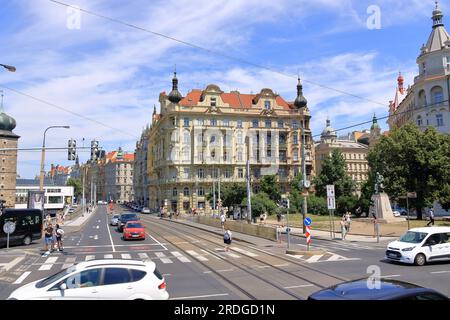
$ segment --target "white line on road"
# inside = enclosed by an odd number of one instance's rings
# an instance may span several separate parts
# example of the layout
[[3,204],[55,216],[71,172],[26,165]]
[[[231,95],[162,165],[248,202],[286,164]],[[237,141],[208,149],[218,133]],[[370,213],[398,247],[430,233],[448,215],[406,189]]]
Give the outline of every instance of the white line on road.
[[13,284],[18,284],[22,283],[25,278],[30,274],[31,274],[31,271],[26,271],[28,272],[24,272]]
[[169,263],[174,263],[168,258],[167,258],[165,254],[161,252],[155,252],[155,254],[162,262],[166,264]]
[[131,255],[129,254],[121,254],[122,259],[131,259]]
[[381,276],[381,278],[388,278],[395,277],[399,277],[402,275],[383,275],[385,276]]
[[289,264],[287,263],[285,264],[281,264],[273,265],[276,267],[282,267],[289,266]]
[[149,255],[148,257],[147,253],[138,253],[139,257],[142,259],[149,259]]
[[217,259],[217,260],[221,260],[221,258],[215,255],[214,255],[207,251],[203,249],[200,249],[201,251],[208,255]]
[[315,285],[312,284],[308,284],[304,285],[299,285],[295,286],[283,287],[286,289],[300,288],[307,287],[311,287]]
[[58,257],[50,257],[52,258],[48,258],[45,262],[38,270],[50,270],[55,262],[57,261]]
[[203,273],[205,274],[212,273],[212,271],[204,271]]
[[94,239],[94,240],[98,240],[99,239],[97,234],[96,236],[95,234]]
[[95,259],[95,255],[88,255],[85,257],[85,261],[95,260],[93,259]]
[[105,254],[104,257],[106,259],[113,259],[113,255],[111,254]]
[[241,249],[236,247],[233,247],[232,250],[236,251],[248,256],[253,257],[257,257],[258,255],[246,250]]
[[[160,244],[128,244],[126,245],[115,245],[115,247],[134,247],[151,246],[160,246]],[[81,246],[84,248],[100,248],[111,247],[111,245],[93,245],[89,246]],[[66,246],[63,248],[67,249],[74,248],[78,248],[80,247],[70,246]]]
[[161,243],[148,233],[145,233],[151,238],[158,244],[166,250],[169,250]]
[[229,272],[234,270],[234,268],[229,268],[231,269],[225,269],[217,270],[217,272]]
[[436,271],[434,272],[429,272],[432,274],[437,274],[446,273],[450,273],[450,271]]
[[313,263],[318,261],[323,255],[314,255],[312,256],[308,259],[305,261],[308,263]]
[[271,268],[271,266],[255,266],[258,268],[262,269],[267,268]]
[[228,293],[225,293],[221,294],[214,294],[208,295],[190,296],[182,297],[170,298],[170,300],[177,300],[190,299],[203,298],[214,297],[225,296],[229,295]]
[[195,258],[201,261],[207,261],[210,260],[206,258],[199,254],[193,250],[187,250],[186,252]]
[[187,258],[182,255],[182,254],[177,251],[173,251],[171,252],[179,261],[184,262],[192,262]]
[[17,264],[22,261],[25,257],[26,256],[21,256],[23,257],[16,257],[15,259],[8,263],[3,265],[3,269],[6,271],[8,271],[12,268]]
[[[114,245],[112,238],[111,233],[109,228],[107,218],[106,220],[107,228],[111,243],[111,245],[114,253],[116,251]],[[108,214],[106,213],[105,213],[106,215]]]

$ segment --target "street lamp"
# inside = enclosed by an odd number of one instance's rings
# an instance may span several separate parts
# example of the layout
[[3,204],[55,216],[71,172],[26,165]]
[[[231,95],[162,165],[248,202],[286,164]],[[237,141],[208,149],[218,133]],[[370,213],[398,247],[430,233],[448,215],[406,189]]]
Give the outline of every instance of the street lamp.
[[11,72],[16,72],[16,67],[2,64],[0,64],[0,66],[6,69]]
[[44,189],[44,172],[45,154],[45,148],[46,134],[49,129],[56,128],[61,128],[68,129],[71,127],[69,126],[49,126],[44,132],[43,143],[41,155],[41,162],[40,181],[40,189],[38,190],[43,191]]

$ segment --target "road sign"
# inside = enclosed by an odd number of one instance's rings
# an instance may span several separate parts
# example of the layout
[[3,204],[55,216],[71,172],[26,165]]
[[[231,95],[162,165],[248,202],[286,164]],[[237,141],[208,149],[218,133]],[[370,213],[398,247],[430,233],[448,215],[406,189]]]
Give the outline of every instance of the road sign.
[[310,186],[310,181],[308,180],[304,180],[304,186],[305,188],[309,188]]
[[334,185],[329,185],[325,186],[327,187],[327,197],[335,197],[335,190]]
[[310,226],[312,222],[311,218],[308,217],[304,219],[305,226]]
[[307,249],[309,252],[309,246],[311,243],[311,228],[310,226],[306,226],[306,237]]
[[335,198],[336,197],[327,197],[327,205],[329,210],[333,210],[336,209]]
[[417,198],[417,193],[415,192],[408,192],[407,195],[408,198]]
[[12,234],[15,230],[15,223],[11,222],[6,222],[3,227],[3,231],[7,234]]

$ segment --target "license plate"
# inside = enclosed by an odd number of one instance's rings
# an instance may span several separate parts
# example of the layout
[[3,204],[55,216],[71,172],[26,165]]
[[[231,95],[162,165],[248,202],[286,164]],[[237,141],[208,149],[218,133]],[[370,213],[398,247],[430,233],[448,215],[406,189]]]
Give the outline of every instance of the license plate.
[[390,254],[387,255],[390,257],[397,257],[397,255],[395,254],[390,253]]
[[139,235],[132,235],[132,237],[139,237]]

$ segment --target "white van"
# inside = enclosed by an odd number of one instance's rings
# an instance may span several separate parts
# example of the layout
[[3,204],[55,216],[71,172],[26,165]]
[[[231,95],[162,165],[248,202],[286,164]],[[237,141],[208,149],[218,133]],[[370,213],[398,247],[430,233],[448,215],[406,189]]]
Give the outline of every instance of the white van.
[[404,234],[399,240],[389,243],[386,252],[386,258],[392,260],[406,263],[415,264],[421,266],[430,261],[435,261],[450,260],[450,227],[424,227],[411,229]]

